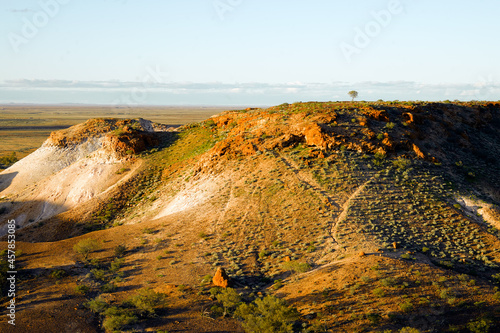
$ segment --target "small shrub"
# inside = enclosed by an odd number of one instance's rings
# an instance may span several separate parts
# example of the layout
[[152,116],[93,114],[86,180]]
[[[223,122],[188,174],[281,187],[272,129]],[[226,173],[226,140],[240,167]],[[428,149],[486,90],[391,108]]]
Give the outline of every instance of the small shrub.
[[309,264],[295,261],[289,261],[291,262],[286,262],[282,265],[283,269],[297,273],[303,273],[308,271],[312,268],[311,267]]
[[116,175],[117,174],[119,175],[124,173],[131,170],[127,168],[120,168],[120,169],[116,171]]
[[99,297],[97,297],[87,302],[85,305],[88,308],[93,312],[96,313],[101,313],[105,311],[109,306],[108,303],[103,300]]
[[396,284],[396,280],[394,278],[390,277],[379,280],[382,286],[389,287],[394,286]]
[[483,318],[484,319],[474,320],[476,321],[471,321],[467,324],[467,328],[469,329],[471,333],[488,333],[490,330],[492,324],[491,320]]
[[206,121],[205,124],[206,126],[211,128],[216,126],[215,122],[213,121],[215,120],[210,119]]
[[211,275],[206,275],[202,278],[201,283],[201,284],[205,285],[211,283],[211,282],[213,278]]
[[104,313],[105,317],[103,321],[103,326],[106,330],[111,332],[120,331],[127,325],[133,324],[133,323],[137,322],[138,318],[133,314],[132,310],[115,307],[111,307],[106,309]]
[[222,303],[224,308],[224,312],[223,316],[225,316],[229,310],[233,309],[241,303],[241,296],[232,288],[224,288],[226,289],[222,289],[218,295],[216,295],[217,300]]
[[75,293],[78,294],[83,295],[87,294],[90,290],[90,287],[86,285],[77,285],[79,286],[75,287]]
[[380,314],[374,313],[370,313],[366,315],[366,318],[373,324],[378,324],[382,318]]
[[386,124],[385,127],[385,128],[389,129],[393,129],[394,128],[396,124],[392,122],[390,122]]
[[219,317],[223,316],[224,312],[224,309],[221,307],[217,305],[215,305],[211,307],[210,310],[212,317]]
[[400,333],[420,333],[422,332],[418,329],[410,327],[406,327],[402,328],[399,332]]
[[151,289],[141,289],[138,294],[130,298],[128,302],[138,309],[141,315],[153,316],[158,308],[162,308],[165,304],[165,294],[156,292]]
[[67,275],[68,274],[64,271],[65,270],[59,269],[51,272],[50,275],[51,278],[60,279]]
[[151,234],[155,233],[155,230],[151,228],[145,228],[141,231],[145,234]]
[[412,310],[413,308],[413,304],[408,300],[399,305],[400,309],[404,312],[408,312]]
[[235,316],[243,320],[242,326],[247,332],[254,333],[285,333],[293,331],[293,325],[300,315],[295,308],[290,307],[282,300],[273,296],[269,295],[261,299],[256,299],[252,304],[242,304],[236,309]]
[[114,248],[114,255],[117,257],[122,257],[125,253],[127,249],[125,245],[120,244]]
[[262,250],[259,254],[259,258],[261,258],[261,259],[265,257],[269,254],[268,251],[264,250]]
[[378,297],[382,297],[385,296],[385,291],[381,288],[376,288],[373,290],[373,294]]
[[107,274],[105,270],[101,269],[92,269],[91,272],[93,276],[96,280],[105,281],[107,278]]
[[124,258],[118,259],[120,258],[115,258],[115,259],[110,265],[110,271],[115,272],[116,272],[120,269],[124,262],[125,261]]
[[91,253],[100,249],[100,245],[98,241],[94,239],[86,239],[80,241],[73,247],[74,251],[82,255],[84,259],[84,261],[88,261],[88,257]]
[[115,284],[110,282],[111,283],[107,283],[101,287],[101,291],[104,293],[110,293],[116,290],[116,288],[117,288]]

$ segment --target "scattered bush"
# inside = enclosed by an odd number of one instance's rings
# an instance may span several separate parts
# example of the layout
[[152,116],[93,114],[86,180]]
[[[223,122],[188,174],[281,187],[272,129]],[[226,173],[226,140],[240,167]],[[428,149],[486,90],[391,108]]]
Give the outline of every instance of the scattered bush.
[[120,244],[114,248],[114,255],[117,257],[122,257],[125,253],[127,249],[125,245]]
[[401,333],[420,333],[421,331],[415,328],[409,327],[405,327],[403,328],[398,332]]
[[412,310],[413,308],[413,304],[408,300],[407,300],[399,305],[400,309],[404,312],[408,312]]
[[120,269],[123,264],[125,260],[124,258],[115,258],[113,262],[111,262],[110,267],[110,271],[112,272],[116,272]]
[[206,275],[202,278],[201,283],[203,285],[205,285],[211,283],[213,278],[211,275]]
[[312,268],[311,267],[309,264],[295,261],[288,261],[290,262],[286,262],[282,265],[283,269],[297,273],[303,273],[308,271]]
[[116,286],[115,284],[110,282],[105,284],[101,287],[101,291],[104,293],[109,293],[115,291],[117,287]]
[[108,331],[113,332],[117,331],[121,331],[123,327],[137,322],[138,318],[134,315],[132,310],[116,307],[111,307],[106,309],[104,313],[103,327]]
[[51,272],[50,275],[51,278],[60,279],[67,275],[68,274],[64,271],[65,270],[59,269]]
[[382,297],[385,296],[385,291],[381,288],[376,288],[373,290],[373,294],[378,297]]
[[80,241],[73,247],[74,251],[82,255],[84,259],[84,261],[88,261],[88,257],[91,253],[100,249],[100,245],[98,241],[94,239],[86,239]]
[[232,288],[224,288],[226,289],[222,289],[218,295],[216,295],[217,300],[223,304],[224,310],[223,317],[227,314],[228,310],[231,310],[241,303],[241,296]]
[[467,325],[467,327],[470,331],[472,333],[487,333],[489,332],[492,325],[492,324],[491,320],[483,318],[474,321],[470,321]]
[[97,297],[89,301],[84,305],[93,312],[96,313],[102,313],[109,307],[108,303],[103,300],[99,297]]
[[90,290],[90,287],[86,285],[77,285],[79,286],[75,287],[75,293],[78,294],[83,295],[87,294]]
[[1,157],[0,160],[0,166],[4,168],[6,168],[12,165],[18,161],[18,159],[16,155],[16,152],[12,152],[11,155],[5,157]]
[[158,293],[151,289],[141,289],[138,294],[130,298],[127,303],[129,303],[139,310],[140,315],[153,316],[158,308],[162,308],[165,304],[165,294],[161,293]]
[[145,234],[151,234],[155,233],[155,230],[151,228],[145,228],[141,231]]
[[120,168],[120,169],[116,171],[116,175],[117,174],[119,175],[124,173],[131,170],[127,168]]
[[293,325],[300,315],[295,308],[290,307],[282,300],[273,296],[269,295],[261,299],[256,299],[252,304],[242,304],[236,309],[235,316],[243,320],[242,326],[247,332],[256,333],[287,333],[292,331]]

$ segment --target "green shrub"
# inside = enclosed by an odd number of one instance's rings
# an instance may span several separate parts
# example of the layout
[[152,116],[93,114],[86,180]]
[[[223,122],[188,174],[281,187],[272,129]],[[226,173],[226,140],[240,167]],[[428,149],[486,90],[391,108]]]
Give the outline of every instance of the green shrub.
[[373,294],[378,297],[382,297],[385,296],[385,291],[381,288],[376,288],[373,290]]
[[397,159],[392,162],[393,166],[400,170],[404,170],[409,166],[411,165],[411,161],[408,159],[402,157],[398,157]]
[[50,275],[51,278],[60,279],[67,275],[68,274],[64,271],[65,270],[59,269],[51,272]]
[[123,264],[125,260],[124,258],[115,258],[113,262],[111,262],[110,267],[110,271],[115,272],[116,272],[120,269]]
[[0,160],[0,166],[4,168],[6,168],[12,165],[18,161],[18,159],[16,155],[16,152],[12,152],[11,155],[5,157],[1,157]]
[[407,300],[399,305],[400,309],[404,312],[408,312],[412,310],[413,308],[413,304],[408,300]]
[[211,283],[213,278],[211,275],[206,275],[202,278],[201,283],[203,285],[205,285]]
[[124,173],[131,170],[127,168],[120,168],[120,169],[116,171],[116,175],[117,174],[119,175]]
[[104,313],[103,327],[108,331],[112,332],[121,331],[124,326],[137,322],[138,318],[133,314],[132,310],[115,307],[111,307],[106,309]]
[[410,327],[406,327],[402,328],[399,332],[400,333],[418,333],[422,332],[418,329]]
[[265,257],[269,254],[269,252],[265,250],[261,250],[263,251],[260,251],[259,255],[259,259],[260,257],[261,259]]
[[151,234],[155,233],[155,230],[151,228],[145,228],[141,231],[145,234]]
[[165,304],[165,294],[161,293],[158,293],[151,289],[145,288],[147,289],[141,289],[138,294],[128,299],[128,303],[132,304],[136,308],[138,309],[141,315],[153,316],[158,308],[162,308]]
[[394,278],[390,277],[379,280],[382,286],[389,287],[394,286],[396,284],[396,280]]
[[312,268],[311,267],[309,264],[301,262],[295,261],[288,261],[290,262],[286,262],[282,265],[283,269],[297,273],[303,273],[308,271]]
[[474,321],[470,321],[467,325],[468,330],[469,329],[471,333],[485,333],[489,332],[492,325],[492,324],[491,320],[483,318]]
[[96,280],[105,281],[107,280],[107,274],[105,270],[101,269],[92,269],[91,272],[93,276]]
[[205,124],[206,126],[211,128],[216,126],[215,122],[213,121],[215,120],[210,119],[206,121]]
[[236,309],[235,316],[243,320],[242,326],[247,332],[254,333],[287,333],[292,331],[293,325],[300,315],[295,308],[290,307],[282,300],[273,296],[269,295],[261,299],[256,299],[252,304],[242,304]]
[[107,283],[101,287],[101,291],[104,293],[109,293],[115,291],[117,287],[116,286],[114,283],[110,282],[108,283]]
[[73,247],[74,251],[82,255],[84,259],[84,261],[88,261],[88,257],[91,253],[100,249],[100,245],[98,241],[94,239],[86,239],[80,241]]
[[117,257],[122,257],[126,251],[127,249],[125,245],[121,245],[121,244],[114,248],[114,255]]
[[86,285],[77,285],[79,286],[75,287],[75,293],[78,294],[83,295],[87,294],[90,290],[90,287]]
[[109,307],[108,303],[103,300],[99,297],[97,297],[89,301],[84,305],[93,312],[95,313],[99,313],[99,314],[103,312]]
[[385,127],[385,128],[389,129],[393,129],[394,128],[396,124],[392,122],[390,122],[386,124]]
[[214,317],[219,317],[223,316],[224,312],[224,309],[221,307],[217,305],[215,305],[210,308],[211,316]]
[[241,303],[241,296],[232,288],[224,288],[226,289],[222,289],[218,295],[216,295],[217,300],[222,303],[224,308],[224,312],[223,317],[227,314],[228,310],[234,309],[235,307]]

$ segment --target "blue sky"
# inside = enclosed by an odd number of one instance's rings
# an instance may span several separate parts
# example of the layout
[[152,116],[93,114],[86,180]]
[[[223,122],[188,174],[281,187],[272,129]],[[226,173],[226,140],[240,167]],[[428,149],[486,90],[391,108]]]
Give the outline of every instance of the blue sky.
[[469,1],[463,0],[310,0],[36,0],[3,0],[0,5],[0,103],[56,103],[188,105],[267,105],[310,100],[347,100],[347,91],[356,89],[361,100],[455,100],[500,100],[500,46],[498,42],[500,2],[496,0]]

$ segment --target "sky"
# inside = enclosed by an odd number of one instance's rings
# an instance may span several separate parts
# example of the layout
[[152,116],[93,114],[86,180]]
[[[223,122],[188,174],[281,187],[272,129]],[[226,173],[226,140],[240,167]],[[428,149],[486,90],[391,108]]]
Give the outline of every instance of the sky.
[[349,100],[348,91],[358,90],[360,100],[500,100],[500,46],[498,42],[500,1],[496,0],[253,0],[0,0],[0,103],[140,105],[271,105],[301,101],[324,101]]

